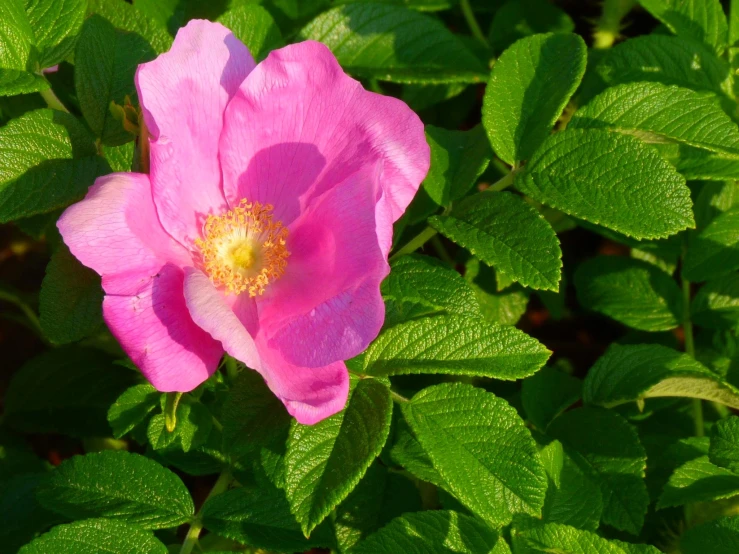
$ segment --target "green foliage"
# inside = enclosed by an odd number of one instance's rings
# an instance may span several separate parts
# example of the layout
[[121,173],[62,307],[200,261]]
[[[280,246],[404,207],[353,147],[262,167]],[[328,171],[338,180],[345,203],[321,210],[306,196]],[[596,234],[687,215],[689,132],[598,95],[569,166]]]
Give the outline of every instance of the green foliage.
[[558,290],[559,286],[561,263],[561,252],[555,232],[537,210],[515,195],[507,192],[485,192],[465,198],[448,216],[435,216],[429,220],[431,225],[454,242],[466,248],[477,257],[510,279],[535,289]]
[[45,277],[42,283],[39,301],[40,323],[44,333],[53,343],[64,344],[79,340],[91,334],[102,326],[102,316],[101,309],[103,294],[98,275],[78,262],[65,245],[60,245],[48,264]]
[[549,134],[583,76],[586,62],[586,46],[579,36],[572,34],[541,34],[522,39],[504,52],[494,66],[484,100],[483,121],[495,153],[504,161],[512,165],[529,158]]
[[403,405],[403,414],[438,472],[456,497],[472,511],[495,526],[510,522],[513,514],[520,512],[540,515],[546,491],[546,476],[532,437],[515,411],[504,401],[481,389],[458,383],[432,386],[415,395],[411,402]]
[[342,501],[357,484],[383,446],[389,433],[392,410],[392,402],[387,387],[374,379],[362,379],[354,386],[350,398],[344,411],[313,426],[295,424],[292,428],[287,443],[285,458],[286,481],[285,488],[290,506],[306,536]]
[[127,96],[136,102],[136,90],[133,84],[133,78],[138,65],[151,60],[155,57],[155,52],[143,37],[135,33],[118,30],[109,21],[98,15],[93,15],[85,23],[80,34],[75,53],[75,87],[84,117],[94,134],[101,139],[104,144],[114,146],[130,141],[133,137],[115,116],[111,109],[111,102],[122,106]]
[[579,266],[574,277],[579,302],[587,308],[604,314],[633,328],[645,331],[657,331],[673,329],[680,323],[683,307],[683,299],[680,291],[673,279],[664,272],[652,265],[642,261],[618,256],[592,258]]
[[0,222],[51,211],[81,199],[96,177],[107,172],[107,164],[102,157],[97,156],[92,138],[78,121],[71,114],[46,109],[33,111],[13,120],[0,129]]
[[257,5],[243,5],[228,11],[219,18],[219,22],[230,29],[238,39],[245,44],[256,61],[264,59],[271,50],[284,46],[284,42],[280,31],[270,13],[262,7]]
[[600,487],[603,503],[602,522],[624,531],[637,535],[642,528],[649,500],[643,478],[646,465],[646,454],[633,427],[616,413],[602,408],[584,407],[563,414],[556,418],[547,429],[548,434],[562,442],[566,452],[587,476],[594,480]]
[[47,554],[51,552],[58,554],[97,554],[102,551],[113,552],[120,554],[139,554],[143,552],[150,554],[167,554],[167,548],[150,533],[136,526],[108,519],[91,519],[63,525],[60,525],[20,549],[19,554]]
[[714,554],[731,554],[739,549],[739,517],[724,517],[688,530],[682,537],[680,543],[681,551],[685,554],[703,554],[708,551]]
[[412,320],[395,326],[383,332],[370,346],[362,358],[363,372],[373,376],[384,376],[411,373],[441,373],[486,376],[507,380],[513,380],[530,375],[543,366],[551,353],[539,342],[513,327],[485,323],[472,318],[450,315],[439,315]]
[[303,551],[313,547],[331,546],[324,533],[319,533],[320,529],[313,533],[310,539],[305,538],[299,525],[292,514],[285,492],[273,486],[264,484],[258,488],[240,487],[209,499],[203,507],[202,516],[205,527],[212,532],[250,546],[285,552]]
[[403,83],[432,83],[479,82],[485,80],[485,66],[458,36],[454,35],[438,21],[426,15],[398,6],[367,3],[353,3],[334,8],[318,16],[299,32],[299,38],[317,40],[327,45],[347,71],[361,77]]
[[[616,134],[598,129],[572,129],[549,136],[531,158],[524,172],[517,177],[516,186],[534,199],[572,215],[638,239],[648,239],[665,237],[694,225],[689,192],[682,177],[651,148],[632,136]],[[633,169],[624,173],[619,168],[625,166]]]
[[610,407],[632,401],[643,404],[645,398],[670,396],[699,398],[721,403],[735,408],[739,408],[739,390],[705,367],[691,356],[657,344],[613,346],[593,366],[584,382],[583,395],[584,402]]
[[[739,0],[609,0],[599,3],[536,0],[0,0],[0,343],[3,374],[0,427],[0,552],[13,554],[307,552],[317,549],[346,554],[657,554],[725,554],[739,552],[739,418],[732,414],[739,406],[739,85]],[[416,110],[429,147],[430,168],[420,184],[382,181],[376,191],[378,231],[386,227],[388,199],[399,217],[378,244],[388,251],[389,273],[379,288],[386,308],[384,323],[365,351],[345,361],[350,381],[349,402],[333,415],[310,426],[298,424],[270,388],[277,378],[266,365],[257,372],[227,355],[206,381],[188,392],[160,392],[147,382],[116,342],[131,347],[117,326],[110,334],[101,317],[101,278],[74,258],[55,227],[61,212],[84,197],[96,177],[114,172],[152,172],[135,80],[136,68],[170,49],[177,32],[195,18],[217,21],[230,29],[260,63],[274,50],[308,39],[323,41],[358,86]],[[312,190],[321,194],[340,174],[360,171],[368,153],[377,154],[378,168],[408,178],[425,160],[407,155],[406,137],[384,113],[376,113],[370,128],[350,103],[355,129],[337,128],[318,148],[323,168],[293,167],[306,175],[318,169]],[[261,314],[279,285],[259,297],[225,297],[246,320],[263,356],[279,330],[245,314]],[[309,102],[293,106],[288,98],[264,132],[302,124],[322,99],[306,90]],[[186,313],[153,295],[154,312],[177,343]],[[295,198],[288,178],[281,199],[263,198],[293,231],[279,203],[290,198],[306,209],[313,192]],[[271,99],[269,82],[291,78],[297,61],[274,68],[253,108]],[[291,232],[285,280],[295,278],[304,245]],[[354,298],[352,288],[313,311],[294,302],[306,321]],[[262,173],[293,166],[289,156],[270,168],[248,167]],[[312,147],[315,139],[307,125],[297,143]],[[210,109],[196,93],[186,101],[195,109]],[[344,137],[363,134],[371,141],[345,145]],[[184,245],[199,268],[198,243]],[[193,369],[182,363],[161,370],[182,374]],[[154,336],[146,356],[162,356]],[[263,79],[263,67],[246,79]],[[131,299],[141,292],[131,279]],[[159,217],[161,196],[152,196]]]
[[494,554],[505,554],[511,551],[495,531],[473,518],[453,511],[440,510],[404,515],[395,519],[352,551],[352,554],[390,554],[401,552],[412,554],[421,554],[434,551],[453,552],[461,554],[475,554],[479,552]]
[[726,47],[728,26],[725,14],[719,0],[639,0],[640,4],[676,35],[703,43],[720,53]]
[[14,375],[5,397],[4,423],[13,428],[25,432],[69,434],[73,436],[106,436],[109,432],[106,415],[109,407],[124,390],[135,382],[137,376],[129,369],[113,364],[110,357],[98,351],[74,347],[68,347],[47,352],[32,359]]
[[181,480],[175,475],[155,462],[142,456],[121,451],[108,451],[74,457],[64,462],[48,476],[36,492],[36,496],[44,507],[74,520],[95,517],[103,517],[133,524],[145,529],[157,529],[177,526],[186,521],[194,514],[193,500]]

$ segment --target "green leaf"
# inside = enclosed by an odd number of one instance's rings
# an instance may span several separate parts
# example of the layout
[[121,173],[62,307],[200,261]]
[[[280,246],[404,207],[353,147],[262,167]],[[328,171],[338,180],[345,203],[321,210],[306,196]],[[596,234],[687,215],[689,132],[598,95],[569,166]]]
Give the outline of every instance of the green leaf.
[[577,217],[639,239],[663,238],[694,225],[690,193],[682,176],[652,148],[636,138],[597,129],[571,129],[551,135],[536,152],[523,173],[517,174],[516,185],[521,191],[538,201]]
[[286,482],[285,487],[292,511],[306,536],[349,494],[363,476],[374,459],[380,453],[389,433],[392,410],[389,388],[375,379],[362,379],[355,385],[345,410],[312,426],[295,424],[290,432],[285,459]]
[[719,421],[715,423],[711,430],[711,434],[709,454],[709,458],[712,463],[721,467],[726,468],[736,473],[739,473],[739,417],[734,416]]
[[715,152],[739,156],[739,130],[736,123],[723,111],[716,96],[707,92],[697,92],[686,88],[644,82],[623,84],[609,88],[575,113],[567,128],[609,128],[625,134],[632,134],[645,141],[658,143],[666,141],[681,143]]
[[350,554],[419,554],[442,553],[469,554],[502,554],[511,553],[504,541],[495,531],[476,519],[453,511],[436,510],[407,514],[397,518],[354,548]]
[[134,75],[139,64],[152,60],[157,55],[147,41],[138,34],[119,30],[101,16],[93,15],[85,23],[80,34],[75,53],[75,86],[82,112],[92,131],[104,144],[114,146],[131,141],[133,137],[113,115],[110,108],[112,101],[121,106],[126,96],[130,97],[132,102],[136,104],[136,89],[134,83]]
[[461,199],[477,181],[487,167],[492,157],[490,146],[482,126],[477,126],[468,131],[453,131],[426,125],[426,138],[431,150],[431,163],[429,171],[421,186],[433,202],[440,206],[447,206],[452,202]]
[[119,554],[167,554],[167,548],[149,532],[143,530],[135,526],[108,519],[89,519],[55,527],[49,532],[41,536],[20,550],[18,554],[99,554],[104,551]]
[[22,439],[4,431],[0,431],[0,483],[23,474],[32,473],[39,473],[43,472],[47,469],[47,465],[39,458],[34,453],[26,442]]
[[226,453],[244,463],[254,463],[263,468],[274,481],[284,460],[285,448],[292,420],[281,401],[270,391],[263,379],[256,371],[244,370],[238,376],[222,409],[221,420],[223,427],[223,446]]
[[158,54],[168,51],[172,44],[172,38],[163,25],[154,19],[147,17],[130,4],[122,0],[89,0],[89,12],[97,14],[105,18],[117,28],[128,32],[137,34],[146,39]]
[[431,386],[416,394],[410,402],[402,405],[404,415],[437,470],[457,499],[479,516],[496,526],[510,522],[513,514],[519,512],[541,515],[546,489],[546,476],[533,439],[514,409],[491,393],[465,384],[456,383]]
[[124,521],[146,529],[159,529],[177,526],[188,521],[194,513],[194,505],[187,488],[175,474],[153,461],[143,456],[123,451],[104,451],[70,458],[57,467],[39,487],[35,494],[43,506],[72,519],[103,517]]
[[739,327],[739,274],[733,273],[710,281],[700,288],[693,301],[691,309],[693,322],[701,326],[718,329]]
[[708,456],[703,456],[682,465],[671,475],[656,506],[659,509],[698,502],[707,502],[731,497],[739,494],[739,475],[711,463]]
[[642,527],[649,502],[644,476],[646,465],[646,454],[640,443],[635,429],[616,413],[602,408],[588,406],[563,413],[548,426],[547,433],[561,442],[566,452],[584,473],[599,484],[604,504],[602,522],[629,533],[638,534]]
[[12,378],[5,399],[4,423],[10,427],[24,432],[37,433],[58,433],[85,437],[98,436],[108,436],[110,432],[106,416],[108,408],[125,389],[136,383],[138,375],[131,370],[114,364],[108,356],[96,350],[73,347],[65,347],[46,352],[30,360]]
[[583,385],[581,381],[559,370],[555,367],[545,367],[539,372],[523,381],[522,386],[522,403],[528,419],[541,431],[545,431],[550,422],[566,409],[571,406],[580,399]]
[[684,262],[683,274],[689,281],[703,281],[726,274],[739,268],[739,208],[733,208],[718,216],[704,229],[690,238]]
[[438,487],[446,490],[448,486],[437,470],[434,467],[427,453],[405,424],[396,433],[396,440],[390,451],[390,457],[393,462],[405,468],[408,472],[422,480],[433,484]]
[[739,391],[716,374],[698,362],[691,356],[657,344],[623,345],[614,344],[596,363],[587,374],[584,384],[583,395],[584,402],[610,407],[633,401],[642,402],[647,398],[660,397],[684,397],[704,399],[739,408]]
[[103,151],[106,159],[110,165],[113,172],[130,172],[132,168],[134,153],[134,142],[132,141],[122,145],[114,147],[104,147]]
[[721,182],[703,182],[696,195],[694,209],[697,227],[700,230],[704,228],[717,216],[736,206],[739,206],[739,183],[732,181],[725,181]]
[[0,68],[0,97],[5,96],[11,96],[35,92],[39,92],[50,88],[48,81],[42,76],[16,69],[8,69]]
[[518,551],[524,548],[530,549],[523,552],[545,552],[561,554],[660,554],[660,550],[653,546],[627,543],[616,540],[608,540],[590,531],[578,529],[574,527],[557,523],[545,523],[532,521],[524,526],[515,528],[512,532],[514,548]]
[[473,291],[458,272],[445,265],[437,259],[416,254],[400,257],[392,263],[390,275],[381,283],[381,290],[384,298],[396,300],[398,309],[404,313],[412,310],[414,305],[421,304],[428,313],[445,312],[470,317],[481,317],[480,309]]
[[176,428],[171,432],[167,430],[164,414],[158,414],[150,419],[147,431],[147,435],[150,445],[156,450],[164,450],[178,448],[185,452],[198,447],[206,442],[213,426],[213,417],[209,410],[201,403],[183,398],[176,408]]
[[496,282],[496,275],[494,270],[474,257],[470,257],[465,266],[464,276],[475,295],[483,318],[490,323],[498,323],[502,325],[515,325],[526,311],[529,299],[529,292],[519,285],[513,285],[499,292]]
[[595,531],[598,527],[603,509],[603,504],[599,485],[586,476],[564,451],[562,445],[557,441],[553,441],[539,452],[549,479],[546,496],[542,512],[542,521],[566,524],[582,529],[586,529]]
[[680,551],[684,554],[705,554],[709,552],[713,554],[733,554],[739,551],[739,516],[720,518],[689,529],[680,538]]
[[562,263],[559,242],[553,229],[538,211],[517,195],[507,192],[482,192],[467,198],[460,203],[450,215],[431,217],[429,224],[454,242],[466,248],[477,257],[509,278],[531,288],[549,290],[558,290]]
[[342,552],[348,551],[370,534],[404,513],[415,512],[421,510],[421,501],[419,492],[414,483],[406,477],[390,471],[376,461],[367,471],[365,475],[353,491],[337,508],[333,523],[336,537]]
[[494,14],[489,33],[489,39],[496,52],[502,51],[517,40],[538,33],[554,32],[565,33],[574,32],[575,25],[571,18],[563,11],[546,0],[508,0]]
[[[230,459],[222,450],[223,437],[219,430],[213,429],[208,436],[207,441],[203,444],[186,452],[178,448],[154,451],[147,451],[147,455],[164,464],[175,468],[189,475],[197,476],[218,474],[230,467],[236,472],[242,470],[242,465],[238,462]],[[245,474],[239,473],[239,478]]]
[[656,267],[643,261],[619,256],[598,256],[585,262],[578,267],[574,276],[574,282],[580,304],[587,308],[604,314],[628,326],[645,331],[659,331],[673,329],[681,323],[683,302],[680,289],[671,277]]
[[729,88],[724,85],[728,80],[730,71],[728,63],[697,43],[678,37],[654,34],[629,39],[611,48],[596,67],[595,71],[606,84],[611,85],[643,81],[662,83],[666,85],[676,85],[700,91],[711,91],[721,95]]
[[554,34],[536,35],[519,40],[503,53],[495,63],[484,97],[482,120],[495,153],[508,164],[514,165],[523,160],[529,159],[546,138],[582,79],[586,67],[587,48],[582,38],[572,33]]
[[96,155],[95,147],[92,139],[82,125],[70,114],[48,109],[31,111],[13,120],[0,129],[0,222],[47,212],[67,205],[82,198],[96,177],[107,172],[108,166],[104,159]]
[[63,244],[54,252],[46,270],[46,275],[42,283],[39,300],[40,322],[43,332],[50,341],[57,344],[63,344],[80,340],[103,326],[102,309],[103,293],[100,282],[100,277],[92,270],[84,266],[70,253],[68,248]]
[[54,525],[64,521],[62,517],[43,508],[38,502],[35,496],[35,490],[44,477],[43,473],[18,475],[11,479],[0,481],[0,519],[3,523],[0,529],[0,540],[6,552],[16,552],[23,545],[32,540],[37,533],[45,530]]
[[[203,523],[206,529],[220,535],[253,547],[284,552],[306,551],[311,548],[331,546],[325,532],[316,532],[309,540],[304,537],[300,527],[290,510],[290,506],[284,491],[267,482],[258,487],[240,487],[215,496],[207,500],[202,510]],[[316,531],[324,531],[323,526]]]
[[459,38],[445,27],[440,21],[403,7],[368,3],[357,3],[334,8],[321,14],[300,31],[298,40],[316,40],[323,43],[333,51],[342,67],[355,76],[404,83],[424,83],[481,82],[486,79],[487,69]]
[[728,25],[723,9],[719,0],[639,0],[642,6],[676,35],[699,42],[720,53],[725,49],[727,41]]
[[716,181],[739,178],[739,161],[734,157],[728,157],[723,154],[718,154],[689,146],[684,144],[670,143],[657,144],[653,142],[652,146],[658,150],[663,158],[667,160],[688,180],[699,180],[703,179]]
[[260,61],[265,58],[270,51],[284,46],[284,41],[278,27],[269,12],[259,5],[242,5],[231,9],[219,17],[218,21],[231,30],[237,38],[245,44],[256,61]]
[[148,384],[139,384],[125,390],[109,408],[107,418],[115,438],[121,438],[145,421],[151,412],[158,406],[161,394],[152,386]]
[[34,34],[25,12],[23,0],[5,0],[0,5],[0,67],[15,70],[23,70],[34,71],[35,54],[33,50]]
[[35,30],[35,45],[40,52],[38,62],[39,68],[49,68],[68,58],[72,54],[76,37],[83,23],[87,6],[87,0],[26,0],[26,11],[31,28]]
[[452,315],[439,315],[409,321],[387,329],[370,345],[363,358],[363,372],[373,376],[383,376],[414,373],[440,373],[485,376],[506,380],[513,380],[533,374],[546,363],[550,353],[542,344],[515,328],[496,324],[488,324],[472,318]]

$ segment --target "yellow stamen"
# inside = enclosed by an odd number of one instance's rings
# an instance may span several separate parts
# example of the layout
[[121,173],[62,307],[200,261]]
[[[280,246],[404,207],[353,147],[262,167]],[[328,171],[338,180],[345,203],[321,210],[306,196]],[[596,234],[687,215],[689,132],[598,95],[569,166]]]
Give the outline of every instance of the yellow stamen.
[[209,215],[203,227],[203,238],[194,242],[199,249],[203,268],[215,286],[225,288],[227,293],[239,294],[246,291],[253,297],[262,294],[269,283],[279,278],[284,272],[289,254],[286,247],[287,230],[280,221],[272,221],[273,206],[249,201],[242,199],[238,206],[219,216]]

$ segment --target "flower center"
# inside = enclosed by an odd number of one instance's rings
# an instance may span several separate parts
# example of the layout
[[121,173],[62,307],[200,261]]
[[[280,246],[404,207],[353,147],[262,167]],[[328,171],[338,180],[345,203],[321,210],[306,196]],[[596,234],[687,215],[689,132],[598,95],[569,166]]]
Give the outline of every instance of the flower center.
[[289,254],[286,248],[287,228],[283,227],[281,221],[272,221],[273,206],[242,199],[238,206],[219,216],[209,215],[203,227],[203,238],[194,241],[200,252],[203,268],[215,286],[225,288],[227,293],[239,294],[245,291],[252,297],[262,294],[269,283],[279,278],[284,272]]

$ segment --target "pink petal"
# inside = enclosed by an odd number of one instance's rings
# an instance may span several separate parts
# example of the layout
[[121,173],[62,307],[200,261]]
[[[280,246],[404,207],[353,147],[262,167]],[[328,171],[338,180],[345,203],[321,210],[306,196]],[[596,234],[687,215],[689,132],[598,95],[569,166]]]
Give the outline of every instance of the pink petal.
[[135,78],[146,124],[151,135],[151,175],[155,200],[163,227],[186,247],[198,236],[204,219],[209,213],[222,211],[225,207],[218,154],[218,144],[226,105],[255,64],[247,48],[227,29],[219,24],[201,20],[192,20],[178,32],[170,51],[139,67]]
[[62,215],[57,224],[61,235],[73,254],[84,264],[103,276],[103,287],[108,294],[125,292],[130,273],[154,275],[166,263],[182,266],[191,264],[191,258],[187,251],[169,236],[159,222],[152,199],[150,182],[147,175],[132,173],[117,173],[98,178],[83,200],[69,207]]
[[207,276],[195,268],[187,268],[185,272],[184,295],[191,317],[197,325],[209,333],[211,337],[220,342],[227,353],[256,370],[260,367],[259,357],[252,336],[235,312],[239,313],[245,322],[252,322],[248,325],[256,332],[252,325],[257,325],[254,300],[246,294],[225,296],[215,288]]
[[177,391],[184,392],[192,390],[208,378],[216,369],[223,352],[221,345],[194,323],[187,309],[183,292],[184,275],[181,269],[168,263],[155,276],[144,279],[141,288],[132,295],[106,295],[103,304],[103,313],[106,323],[125,351],[154,387],[163,392]]
[[262,365],[260,371],[268,386],[284,404],[291,415],[301,424],[312,425],[342,410],[346,404],[349,388],[349,378],[345,364],[341,361],[322,367],[309,368],[296,366],[286,361],[280,353],[258,342]]
[[365,91],[359,83],[345,74],[331,52],[323,44],[310,41],[288,46],[273,52],[251,72],[226,110],[220,151],[226,199],[233,204],[243,198],[275,205],[275,216],[288,226],[312,198],[339,183],[366,164],[381,158],[383,171],[381,182],[393,222],[399,218],[415,194],[429,167],[429,151],[421,120],[401,100]]
[[379,186],[381,162],[367,166],[321,196],[291,225],[287,245],[290,255],[284,275],[269,285],[266,294],[258,299],[260,329],[271,348],[278,350],[287,361],[300,366],[319,367],[350,358],[363,351],[377,335],[384,319],[384,306],[380,293],[380,284],[389,271],[385,253],[378,242],[375,213]]
[[243,294],[236,296],[225,296],[215,288],[204,274],[196,269],[187,268],[184,289],[187,305],[194,321],[222,344],[226,352],[261,374],[270,388],[282,400],[289,412],[302,424],[313,424],[341,410],[345,404],[348,392],[348,376],[344,362],[331,363],[328,367],[314,368],[299,367],[289,363],[278,353],[262,343],[258,352],[253,336],[257,333],[254,300]]

